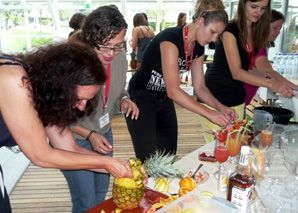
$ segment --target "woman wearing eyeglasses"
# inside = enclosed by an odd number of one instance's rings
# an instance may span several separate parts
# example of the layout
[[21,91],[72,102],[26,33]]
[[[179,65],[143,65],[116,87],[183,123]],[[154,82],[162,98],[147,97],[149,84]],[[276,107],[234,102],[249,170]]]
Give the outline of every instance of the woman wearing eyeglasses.
[[[123,51],[124,43],[124,38],[126,33],[127,25],[122,15],[115,6],[102,6],[93,11],[86,17],[82,26],[81,30],[75,34],[70,38],[80,41],[93,48],[106,70],[108,78],[104,87],[97,93],[98,105],[95,114],[80,120],[71,126],[78,145],[87,149],[95,151],[103,155],[113,156],[113,136],[111,126],[111,121],[116,107],[124,114],[132,119],[137,119],[139,115],[139,111],[135,103],[130,100],[128,92],[124,88],[126,83],[127,61]],[[104,201],[109,186],[110,178],[109,174],[98,173],[85,170],[76,171],[62,170],[63,173],[68,183],[71,194],[73,206],[72,212],[84,212],[96,205]],[[53,144],[54,147],[73,151],[74,147],[70,147],[65,144]]]

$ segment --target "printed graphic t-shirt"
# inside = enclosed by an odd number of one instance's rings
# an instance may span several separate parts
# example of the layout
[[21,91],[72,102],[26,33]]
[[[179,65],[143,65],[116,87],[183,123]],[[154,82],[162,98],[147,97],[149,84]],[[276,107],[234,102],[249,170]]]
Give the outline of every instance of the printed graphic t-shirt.
[[[143,57],[142,63],[138,70],[133,76],[130,81],[129,86],[136,89],[143,89],[155,92],[165,93],[166,89],[163,76],[162,67],[161,57],[160,44],[165,41],[168,41],[172,43],[178,48],[179,54],[177,62],[179,67],[179,72],[181,73],[185,72],[186,66],[183,33],[183,26],[181,27],[175,27],[166,29],[158,34],[149,44],[145,50]],[[204,53],[204,47],[199,44],[196,41],[193,56],[193,60],[203,55]],[[188,65],[190,61],[190,55],[188,58]]]

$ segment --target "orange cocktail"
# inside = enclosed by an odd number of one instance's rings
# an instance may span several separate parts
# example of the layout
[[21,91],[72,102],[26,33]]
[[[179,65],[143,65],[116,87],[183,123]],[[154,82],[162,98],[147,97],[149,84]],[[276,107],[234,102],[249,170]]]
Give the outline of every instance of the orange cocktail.
[[228,141],[227,145],[228,143],[229,152],[229,156],[234,157],[238,155],[240,151],[241,147],[241,135],[240,131],[238,132],[237,132],[230,134],[229,139],[228,137]]
[[272,131],[268,130],[262,130],[261,135],[262,146],[264,147],[268,146],[269,148],[271,145],[273,140],[273,136]]

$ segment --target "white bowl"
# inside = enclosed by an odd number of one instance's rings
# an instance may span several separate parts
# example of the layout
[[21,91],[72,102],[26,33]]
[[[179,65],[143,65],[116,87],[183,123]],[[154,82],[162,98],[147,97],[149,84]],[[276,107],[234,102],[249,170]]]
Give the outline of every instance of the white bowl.
[[291,153],[286,152],[286,150],[268,150],[252,157],[252,166],[254,174],[256,181],[256,189],[258,197],[261,199],[265,207],[268,208],[270,213],[279,212],[288,213],[286,212],[292,213],[297,212],[298,206],[298,179],[296,175],[294,175],[292,171],[290,173],[285,165],[287,160],[286,157],[293,154],[298,156],[298,150],[295,150]]

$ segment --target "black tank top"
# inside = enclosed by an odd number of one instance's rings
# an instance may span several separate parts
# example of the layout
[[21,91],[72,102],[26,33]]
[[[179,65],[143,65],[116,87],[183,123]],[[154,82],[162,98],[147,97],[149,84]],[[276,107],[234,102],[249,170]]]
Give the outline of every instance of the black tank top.
[[[14,139],[8,129],[2,116],[1,110],[0,112],[0,147],[5,146],[13,146],[17,145]],[[18,65],[24,67],[27,71],[27,65],[19,59],[11,57],[11,56],[4,55],[0,55],[0,59],[6,59],[11,60],[13,61],[0,62],[0,66],[5,65]]]

